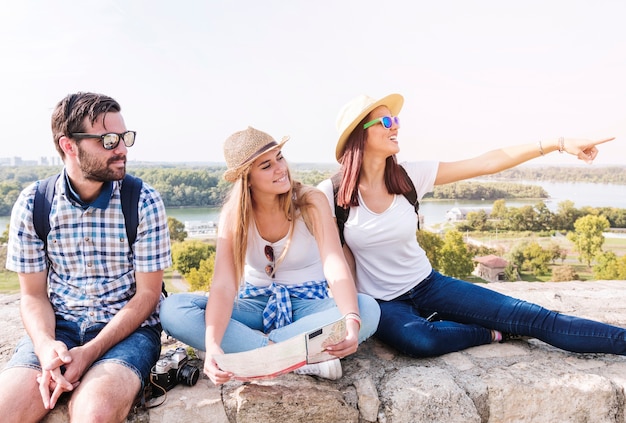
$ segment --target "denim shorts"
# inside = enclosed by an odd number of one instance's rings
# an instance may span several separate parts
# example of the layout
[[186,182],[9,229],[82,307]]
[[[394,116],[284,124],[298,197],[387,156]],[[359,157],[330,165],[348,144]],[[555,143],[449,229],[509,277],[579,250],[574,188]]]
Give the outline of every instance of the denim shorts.
[[[92,364],[91,367],[107,362],[120,364],[130,369],[141,379],[142,387],[149,378],[151,369],[159,358],[161,346],[161,328],[159,324],[155,326],[144,326],[139,328],[110,349]],[[71,322],[57,317],[56,326],[56,340],[63,342],[68,349],[85,344],[97,336],[106,324],[102,323],[82,324],[78,322]],[[41,371],[41,365],[35,353],[33,344],[29,336],[25,336],[18,342],[14,354],[8,363],[5,369],[13,367],[25,367]]]

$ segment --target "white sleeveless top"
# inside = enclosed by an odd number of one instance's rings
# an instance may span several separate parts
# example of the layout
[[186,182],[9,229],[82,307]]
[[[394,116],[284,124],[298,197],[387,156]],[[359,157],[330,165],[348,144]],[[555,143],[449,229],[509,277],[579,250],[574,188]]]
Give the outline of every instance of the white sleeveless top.
[[[344,227],[345,241],[354,255],[356,266],[356,281],[358,291],[382,300],[390,300],[406,292],[427,277],[432,272],[432,267],[424,251],[416,240],[417,218],[413,205],[402,195],[396,195],[388,208],[381,213],[375,213],[368,209],[359,192],[359,206],[350,208],[349,215]],[[414,183],[419,201],[428,192],[433,189],[438,167],[438,161],[401,163]],[[332,182],[328,179],[321,182],[317,187],[326,194],[334,216],[334,204]]]
[[275,243],[270,243],[261,237],[254,223],[251,224],[248,233],[245,273],[245,281],[256,286],[269,286],[272,282],[284,285],[296,285],[311,281],[321,282],[326,280],[324,273],[317,242],[308,229],[301,216],[296,222],[294,228],[294,234],[292,238],[286,255],[278,265],[273,279],[266,274],[265,267],[271,262],[266,258],[264,250],[266,245],[272,246],[275,260],[279,259],[289,239],[289,234]]

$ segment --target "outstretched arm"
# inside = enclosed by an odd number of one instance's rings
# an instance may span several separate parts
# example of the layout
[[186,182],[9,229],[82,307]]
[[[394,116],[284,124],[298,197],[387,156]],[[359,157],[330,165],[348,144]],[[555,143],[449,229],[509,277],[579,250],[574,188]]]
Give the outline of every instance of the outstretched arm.
[[597,140],[561,138],[496,149],[473,158],[452,162],[440,162],[434,185],[446,184],[484,175],[496,173],[516,166],[530,160],[555,151],[564,152],[573,155],[589,164],[593,162],[598,153],[597,145],[613,140],[615,138],[608,138]]

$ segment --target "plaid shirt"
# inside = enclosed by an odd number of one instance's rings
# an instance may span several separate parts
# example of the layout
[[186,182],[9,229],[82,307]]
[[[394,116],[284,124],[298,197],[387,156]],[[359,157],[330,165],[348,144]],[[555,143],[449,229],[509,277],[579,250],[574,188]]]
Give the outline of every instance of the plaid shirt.
[[[40,272],[48,269],[48,293],[55,314],[67,320],[77,322],[109,322],[121,308],[125,306],[136,292],[135,272],[152,272],[167,269],[171,264],[169,234],[165,209],[160,196],[153,188],[144,183],[139,200],[139,221],[136,240],[131,251],[127,239],[124,216],[121,207],[120,191],[121,181],[113,182],[109,198],[101,198],[109,193],[106,189],[94,203],[101,207],[83,206],[72,199],[66,181],[65,170],[56,182],[56,189],[50,214],[50,230],[47,240],[47,256],[43,243],[35,232],[33,224],[33,206],[34,196],[39,182],[35,182],[22,191],[12,210],[6,267],[10,270],[22,273]],[[142,325],[153,325],[159,322],[158,307]]]
[[249,298],[259,296],[270,296],[263,313],[264,332],[268,333],[275,328],[279,328],[288,325],[292,323],[292,311],[291,296],[303,299],[320,299],[329,298],[327,281],[318,282],[312,281],[296,285],[287,285],[272,283],[268,286],[256,286],[246,282],[241,288],[239,294],[239,298]]

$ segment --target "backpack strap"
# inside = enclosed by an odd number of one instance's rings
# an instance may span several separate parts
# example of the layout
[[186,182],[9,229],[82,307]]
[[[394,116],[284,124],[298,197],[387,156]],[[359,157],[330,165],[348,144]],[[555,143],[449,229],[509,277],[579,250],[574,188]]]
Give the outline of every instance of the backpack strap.
[[[345,244],[345,239],[343,234],[345,223],[349,215],[349,208],[343,208],[337,204],[337,199],[338,191],[341,180],[341,172],[337,172],[330,178],[333,186],[333,194],[335,209],[335,213],[337,225],[341,242],[341,246]],[[419,214],[419,203],[415,186],[403,166],[398,165],[403,176],[410,186],[411,190],[403,194],[409,203],[413,205],[415,212],[418,217],[417,226],[418,230],[420,229]]]
[[138,208],[138,204],[143,182],[140,178],[128,174],[127,173],[122,182],[121,193],[121,202],[122,210],[124,215],[127,238],[130,246],[132,247],[136,239],[137,229],[139,223]]
[[405,179],[409,184],[412,190],[403,194],[405,197],[414,207],[415,212],[418,217],[417,226],[418,230],[420,229],[419,212],[419,201],[418,201],[416,189],[411,179],[406,171],[404,167],[399,165],[398,167],[400,168],[403,175]]
[[33,223],[35,231],[40,239],[44,242],[44,249],[47,249],[47,236],[50,230],[49,216],[54,195],[56,182],[60,175],[61,174],[56,174],[40,181],[34,196],[33,211]]
[[335,215],[341,243],[342,247],[345,243],[343,231],[349,214],[349,208],[345,208],[338,205],[337,200],[338,191],[341,180],[341,173],[337,172],[331,177],[331,181],[333,186],[333,196],[335,208]]
[[[139,220],[139,212],[138,205],[141,192],[143,185],[143,181],[138,177],[126,174],[122,182],[122,186],[120,190],[121,204],[122,210],[124,215],[127,237],[131,250],[136,239]],[[162,293],[164,297],[168,297],[168,293],[164,281],[162,281]]]

